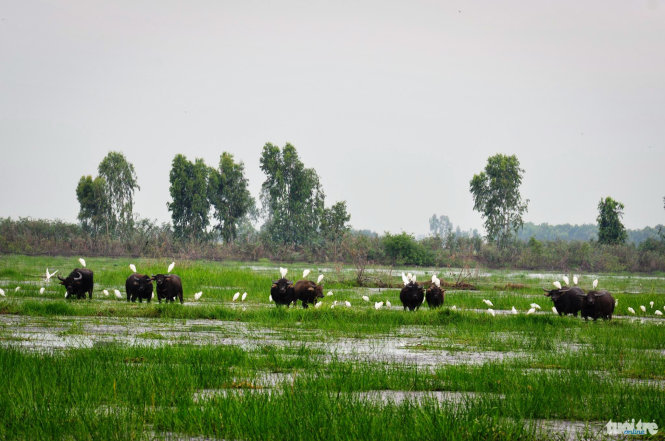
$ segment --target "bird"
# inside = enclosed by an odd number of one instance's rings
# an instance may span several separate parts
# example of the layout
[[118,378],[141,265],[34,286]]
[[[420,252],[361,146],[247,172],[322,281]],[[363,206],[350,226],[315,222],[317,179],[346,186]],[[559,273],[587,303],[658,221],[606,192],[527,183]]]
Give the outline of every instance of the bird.
[[121,299],[122,297],[121,293],[118,289],[114,289],[114,293],[116,297],[116,298]]
[[104,289],[103,292],[104,295],[106,296],[110,295],[109,294],[108,290]]
[[540,310],[541,308],[538,304],[534,303],[532,303],[531,302],[530,307]]
[[531,314],[535,313],[536,309],[532,307],[532,308],[529,309],[526,314],[528,315]]
[[375,305],[374,306],[376,310],[377,310],[383,307],[383,301],[379,302],[375,302]]
[[332,296],[333,294],[332,290],[331,292],[330,290],[327,294],[327,296]]
[[628,307],[627,309],[629,313],[634,314],[635,314],[635,310],[631,307]]
[[492,308],[488,308],[487,312],[493,316],[495,316],[495,312]]
[[18,286],[15,288],[15,292],[18,292],[21,288],[22,287]]
[[618,304],[618,299],[616,299],[615,302],[615,308]]
[[413,275],[412,273],[408,273],[407,275],[407,279],[410,281],[414,280],[413,279]]
[[303,279],[307,277],[307,276],[311,271],[309,269],[305,269],[303,272],[303,276],[302,274]]
[[387,308],[391,308],[391,306],[392,306],[390,301],[386,301],[386,306]]
[[440,287],[440,279],[438,279],[436,275],[432,275],[432,283],[438,287]]
[[576,286],[578,283],[578,277],[579,276],[575,275],[573,277],[573,284]]
[[371,299],[367,296],[366,295],[362,296],[362,298],[365,302],[369,302],[370,300]]
[[322,304],[322,302],[321,301],[317,302],[314,306],[316,308],[320,308]]
[[232,301],[234,302],[239,298],[240,294],[241,293],[237,292],[233,295]]
[[49,282],[51,278],[52,277],[59,271],[57,270],[52,273],[49,273],[48,267],[46,270],[46,282]]
[[518,312],[514,306],[512,306],[511,313],[514,314],[518,314]]
[[86,267],[86,263],[84,259],[82,258],[80,258],[78,259],[80,263],[82,266],[83,267],[85,268]]
[[554,281],[553,284],[557,289],[561,289],[562,287],[559,281]]
[[565,285],[569,285],[569,279],[568,277],[564,275],[562,278],[565,284]]
[[171,273],[171,272],[175,266],[175,262],[170,262],[172,263],[168,266],[167,273]]
[[455,306],[454,304],[451,308],[451,310],[457,310],[456,304]]
[[416,283],[416,275],[414,274],[411,279],[412,282],[415,283]]
[[280,272],[281,278],[285,278],[288,271],[288,270],[289,269],[280,267]]
[[644,305],[640,305],[640,307],[639,307],[642,312],[646,312],[646,307]]
[[195,300],[199,300],[201,297],[203,293],[201,292],[203,291],[200,291],[194,294],[194,298]]
[[244,302],[247,297],[247,293],[245,292],[242,294],[241,301]]
[[336,305],[334,302],[332,305],[331,303],[330,309],[334,309]]
[[481,300],[488,306],[492,307],[493,305],[493,303],[489,300],[485,299]]
[[42,286],[39,291],[40,294],[43,294],[45,290],[44,286],[43,288]]
[[595,279],[592,284],[593,289],[595,289],[597,287],[598,283],[598,279]]
[[6,296],[5,293],[5,291],[4,290],[0,288],[0,295],[2,296]]
[[345,301],[345,306],[347,307],[351,307],[351,303],[349,301]]
[[269,297],[269,301],[272,302],[273,302],[273,299],[271,294]]
[[407,285],[409,283],[409,279],[408,278],[404,273],[403,271],[402,274],[402,280],[404,285]]
[[137,272],[136,266],[133,264],[129,264],[129,268],[135,273]]
[[656,315],[660,316],[664,314],[659,310],[656,310],[655,312],[655,316]]
[[320,274],[317,279],[316,285],[320,284],[324,277],[324,275],[322,274]]
[[558,314],[558,312],[556,308],[557,307],[552,306],[552,312],[556,314]]
[[651,308],[653,309],[654,305],[654,301],[650,301],[649,303]]

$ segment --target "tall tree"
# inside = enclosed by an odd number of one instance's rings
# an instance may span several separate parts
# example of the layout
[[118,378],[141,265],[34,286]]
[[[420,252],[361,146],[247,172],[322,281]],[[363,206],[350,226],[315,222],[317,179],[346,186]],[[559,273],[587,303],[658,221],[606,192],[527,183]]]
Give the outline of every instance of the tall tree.
[[225,152],[221,155],[218,169],[210,169],[208,192],[208,198],[214,209],[214,216],[217,222],[215,228],[226,243],[231,242],[237,237],[239,224],[246,216],[254,211],[255,203],[248,189],[248,181],[244,174],[244,164],[235,162],[232,154]]
[[133,197],[135,190],[140,190],[133,164],[128,162],[123,154],[119,152],[109,152],[106,156],[100,163],[98,167],[98,172],[100,177],[104,178],[106,185],[107,213],[106,215],[109,221],[110,230],[114,233],[121,234],[132,229],[133,223]]
[[429,218],[430,231],[432,235],[441,237],[442,238],[446,238],[453,230],[453,225],[448,216],[444,215],[438,216],[434,213],[430,219]]
[[306,168],[299,158],[296,150],[291,144],[287,144],[283,149],[268,143],[264,146],[260,162],[262,171],[266,174],[266,179],[263,183],[261,198],[267,219],[264,228],[272,241],[279,243],[301,245],[312,239],[317,235],[321,216],[323,212],[325,196],[321,188],[318,175],[313,168]]
[[108,202],[106,194],[106,183],[104,178],[99,176],[93,179],[92,176],[82,176],[77,186],[76,191],[77,196],[80,206],[78,217],[84,230],[88,231],[93,235],[108,234],[110,227],[108,216]]
[[515,155],[507,156],[508,155],[499,154],[489,157],[484,171],[474,176],[470,183],[470,190],[474,198],[474,209],[482,214],[487,235],[489,241],[497,243],[501,248],[512,241],[516,233],[523,224],[523,215],[527,210],[528,200],[522,201],[519,188],[524,170],[520,168],[519,161]]
[[348,223],[350,219],[350,214],[348,214],[345,200],[337,203],[330,207],[331,208],[324,209],[320,224],[320,232],[324,239],[328,241],[332,246],[332,254],[333,258],[337,258],[338,252],[345,233],[351,229]]
[[622,244],[626,242],[627,236],[626,230],[620,219],[623,215],[624,205],[610,197],[604,199],[601,199],[598,205],[599,214],[597,218],[598,226],[598,239],[599,243],[608,244]]
[[196,159],[194,163],[190,162],[184,155],[178,154],[173,159],[170,174],[170,192],[172,200],[167,206],[171,214],[175,236],[180,239],[205,240],[209,223],[208,213],[210,208],[208,197],[208,176],[209,170],[202,159]]

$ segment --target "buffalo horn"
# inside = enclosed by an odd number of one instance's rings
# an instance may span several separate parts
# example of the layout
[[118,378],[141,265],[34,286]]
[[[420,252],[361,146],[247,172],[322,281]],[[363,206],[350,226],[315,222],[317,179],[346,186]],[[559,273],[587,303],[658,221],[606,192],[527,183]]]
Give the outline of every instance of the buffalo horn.
[[75,277],[72,279],[77,280],[81,280],[82,278],[82,274],[80,272],[76,271],[76,272],[79,276],[80,277]]

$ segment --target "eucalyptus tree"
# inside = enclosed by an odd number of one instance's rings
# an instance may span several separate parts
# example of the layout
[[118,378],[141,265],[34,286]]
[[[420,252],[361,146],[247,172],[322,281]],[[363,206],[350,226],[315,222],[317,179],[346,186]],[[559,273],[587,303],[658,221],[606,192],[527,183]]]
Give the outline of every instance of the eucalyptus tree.
[[248,181],[244,173],[244,164],[240,162],[235,162],[232,154],[223,152],[220,158],[218,169],[211,168],[209,172],[208,191],[208,199],[214,210],[214,217],[217,223],[214,227],[218,232],[223,240],[228,243],[236,239],[241,221],[254,213],[255,209],[255,202],[248,189]]
[[527,211],[528,199],[523,201],[519,190],[522,180],[523,169],[521,169],[519,161],[515,155],[497,154],[488,158],[487,164],[484,171],[474,176],[470,183],[470,190],[474,199],[474,209],[482,214],[489,242],[496,242],[499,247],[503,247],[512,241],[516,233],[523,224],[523,214]]
[[88,176],[82,176],[76,188],[76,193],[80,208],[78,218],[81,223],[82,228],[93,235],[105,234],[109,234],[109,220],[107,216],[108,212],[108,203],[106,191],[106,183],[104,178],[99,176],[93,179],[89,174]]
[[208,181],[209,169],[201,158],[192,163],[183,154],[179,154],[174,157],[169,177],[170,183],[169,189],[172,200],[166,204],[171,214],[175,238],[201,241],[207,239],[207,229],[209,222],[210,203],[208,197]]
[[133,202],[134,192],[141,189],[138,184],[134,166],[128,162],[124,155],[119,152],[109,152],[106,156],[100,163],[98,167],[98,175],[104,179],[106,184],[105,189],[107,203],[106,208],[110,231],[116,234],[126,234],[132,230],[134,220],[133,211]]
[[625,243],[628,236],[625,228],[621,221],[623,214],[624,205],[608,196],[606,199],[601,199],[598,205],[599,214],[597,218],[598,226],[598,239],[599,243],[608,244],[621,244]]

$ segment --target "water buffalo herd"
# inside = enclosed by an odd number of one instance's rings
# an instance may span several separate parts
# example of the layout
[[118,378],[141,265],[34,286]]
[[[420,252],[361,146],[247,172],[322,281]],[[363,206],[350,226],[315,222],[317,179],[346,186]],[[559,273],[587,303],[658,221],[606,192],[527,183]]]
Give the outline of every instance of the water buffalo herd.
[[[577,317],[579,312],[584,319],[611,319],[614,311],[615,301],[610,292],[593,290],[586,293],[578,286],[568,287],[555,283],[556,289],[550,290],[544,289],[545,295],[553,301],[555,310],[560,316],[570,314]],[[159,274],[150,276],[134,272],[128,277],[125,284],[127,301],[150,302],[153,297],[153,282],[155,282],[158,301],[173,302],[178,299],[182,305],[184,301],[181,277],[174,274]],[[270,293],[272,301],[278,306],[296,304],[299,300],[304,308],[316,304],[318,300],[324,297],[321,281],[324,276],[320,276],[316,283],[309,280],[300,280],[294,283],[286,278],[286,269],[281,268],[281,278],[272,282]],[[433,276],[429,287],[417,282],[415,276],[402,274],[404,285],[399,294],[404,310],[415,311],[426,301],[430,308],[437,308],[444,304],[445,292],[440,285],[440,280]],[[65,298],[85,298],[86,292],[91,300],[94,283],[92,270],[85,268],[76,268],[66,278],[58,277],[66,289]]]

